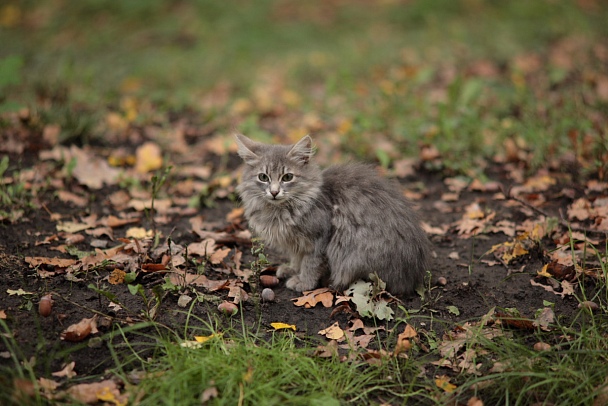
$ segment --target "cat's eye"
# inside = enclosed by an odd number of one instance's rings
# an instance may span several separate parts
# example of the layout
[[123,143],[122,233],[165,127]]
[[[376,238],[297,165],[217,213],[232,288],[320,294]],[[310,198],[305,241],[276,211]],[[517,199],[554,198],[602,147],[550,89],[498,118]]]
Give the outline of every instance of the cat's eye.
[[289,182],[293,180],[294,176],[292,173],[287,173],[283,175],[281,179],[284,182]]
[[258,179],[262,182],[269,182],[270,178],[265,173],[261,173],[258,175]]

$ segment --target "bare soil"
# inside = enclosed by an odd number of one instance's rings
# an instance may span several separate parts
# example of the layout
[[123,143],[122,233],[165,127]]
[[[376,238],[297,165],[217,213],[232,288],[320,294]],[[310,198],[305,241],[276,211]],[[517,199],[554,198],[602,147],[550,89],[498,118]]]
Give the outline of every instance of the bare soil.
[[[50,377],[51,372],[58,371],[68,362],[76,361],[75,369],[80,377],[101,374],[114,365],[107,340],[100,342],[92,339],[116,329],[117,324],[124,328],[143,319],[139,315],[145,306],[141,296],[131,294],[124,284],[108,285],[105,281],[111,270],[99,268],[78,274],[76,280],[67,280],[64,273],[44,278],[24,261],[24,257],[47,257],[74,258],[51,248],[61,245],[57,242],[40,245],[36,243],[57,234],[56,222],[51,220],[49,213],[60,213],[66,219],[77,219],[93,213],[118,215],[108,200],[108,196],[119,188],[114,186],[95,190],[84,189],[91,203],[84,208],[60,201],[51,186],[38,200],[44,204],[44,209],[30,210],[23,219],[13,224],[0,223],[0,307],[7,315],[6,322],[25,360],[35,357],[36,369],[39,376]],[[544,307],[543,301],[555,302],[555,316],[569,321],[577,309],[577,302],[572,296],[558,297],[553,293],[531,285],[531,280],[547,261],[546,251],[554,246],[552,241],[544,240],[545,247],[537,248],[508,265],[490,266],[479,259],[495,259],[487,252],[495,245],[511,239],[503,233],[487,233],[468,238],[459,238],[455,229],[451,228],[445,234],[431,236],[435,253],[432,263],[432,290],[425,300],[421,315],[432,317],[435,323],[427,323],[425,327],[438,333],[457,324],[481,317],[492,308],[517,308],[523,316],[533,318],[536,311]],[[446,213],[437,209],[436,202],[441,202],[446,186],[442,175],[419,169],[417,173],[401,180],[405,189],[419,188],[422,181],[425,191],[416,202],[425,222],[433,226],[452,224],[462,218],[465,206],[475,201],[496,212],[495,223],[502,219],[521,224],[528,217],[523,207],[508,200],[494,200],[495,192],[462,191],[457,200],[444,203],[452,212]],[[282,322],[296,325],[300,336],[326,342],[317,332],[337,321],[345,328],[352,313],[336,312],[319,304],[313,308],[296,307],[292,299],[302,295],[285,288],[282,281],[275,289],[276,301],[260,304],[261,314],[259,318],[252,300],[243,303],[241,311],[245,322],[263,335],[270,331],[270,322]],[[201,240],[193,231],[188,218],[199,215],[216,225],[216,231],[235,231],[225,217],[237,204],[226,198],[217,198],[215,208],[203,208],[188,215],[174,215],[168,223],[158,225],[164,236],[170,236],[173,242],[184,245]],[[95,311],[112,317],[104,323],[99,323],[99,333],[77,343],[60,340],[61,332],[71,325],[92,316]],[[186,309],[178,306],[178,294],[169,293],[164,296],[155,320],[181,333],[186,322]],[[217,302],[210,299],[193,305],[192,313],[204,320],[219,321],[219,328],[239,325],[242,314],[232,318],[218,313]],[[579,196],[565,197],[559,192],[566,186],[579,190],[575,185],[556,184],[544,194],[549,197],[542,210],[555,215]],[[90,284],[104,286],[115,295],[129,312],[121,311],[114,313],[108,308],[109,300],[89,288]],[[148,297],[152,297],[152,287],[163,283],[164,273],[142,273],[137,281],[143,285]],[[500,165],[488,171],[489,176],[507,188],[514,182]],[[41,296],[49,293],[53,295],[53,308],[50,317],[42,317],[37,309]],[[242,250],[244,268],[252,259],[249,246],[234,242],[226,245],[234,250]],[[207,266],[205,273],[211,279],[227,278],[222,266]],[[420,309],[424,302],[419,298],[405,298],[402,303],[406,309]],[[92,236],[84,234],[85,239],[75,245],[80,251],[91,251]],[[37,162],[37,152],[27,150],[19,159],[25,164]],[[268,250],[268,258],[274,265],[281,262],[281,254]],[[128,226],[114,228],[114,237],[123,236]],[[32,295],[6,294],[9,289],[22,289]],[[228,293],[224,290],[209,293],[223,301]],[[230,168],[235,169],[239,161],[233,157],[228,160]],[[446,285],[437,284],[438,277],[445,277]],[[450,305],[458,308],[459,316],[449,310]],[[43,270],[54,272],[53,266],[42,266]],[[404,314],[394,305],[397,318]],[[118,336],[112,343],[116,345],[122,341]],[[246,283],[243,289],[250,291],[250,286]],[[7,348],[0,348],[6,355]]]

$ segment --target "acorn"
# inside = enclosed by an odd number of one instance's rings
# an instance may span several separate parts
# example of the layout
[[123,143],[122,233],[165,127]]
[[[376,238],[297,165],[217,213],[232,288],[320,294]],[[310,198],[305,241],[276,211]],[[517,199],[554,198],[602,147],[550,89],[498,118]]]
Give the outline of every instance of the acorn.
[[438,277],[436,282],[437,286],[446,286],[447,284],[447,280],[446,278],[442,276],[443,277]]
[[538,343],[534,344],[534,350],[539,351],[547,351],[551,349],[551,345],[547,343],[541,342],[536,342]]
[[273,290],[269,288],[264,288],[261,293],[261,296],[264,302],[271,302],[275,300],[275,294]]
[[49,317],[52,311],[52,303],[53,303],[51,294],[43,295],[39,302],[39,314],[44,317]]
[[584,301],[580,303],[579,302],[578,308],[583,308],[593,311],[599,310],[599,306],[597,303],[590,301]]
[[277,286],[279,284],[279,280],[276,276],[272,275],[261,275],[260,278],[260,282],[263,287],[270,288]]
[[224,301],[218,305],[218,310],[224,314],[229,316],[233,316],[237,314],[238,310],[238,306],[235,304],[231,302]]

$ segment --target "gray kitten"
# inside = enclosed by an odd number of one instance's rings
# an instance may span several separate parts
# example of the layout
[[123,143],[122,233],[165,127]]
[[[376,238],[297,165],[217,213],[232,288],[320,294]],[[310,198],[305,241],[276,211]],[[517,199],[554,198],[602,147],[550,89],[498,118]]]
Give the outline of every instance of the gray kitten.
[[410,295],[422,284],[424,273],[428,268],[429,242],[419,223],[418,216],[396,187],[382,177],[370,166],[361,164],[336,165],[322,171],[310,160],[313,154],[312,139],[307,135],[294,145],[268,145],[256,142],[242,135],[237,135],[238,153],[246,164],[241,183],[237,188],[243,202],[246,217],[252,230],[270,246],[288,254],[291,264],[279,266],[278,277],[290,277],[285,284],[288,288],[298,291],[313,290],[325,274],[329,273],[330,285],[341,291],[358,279],[365,279],[374,271],[385,282],[388,291],[396,295]]

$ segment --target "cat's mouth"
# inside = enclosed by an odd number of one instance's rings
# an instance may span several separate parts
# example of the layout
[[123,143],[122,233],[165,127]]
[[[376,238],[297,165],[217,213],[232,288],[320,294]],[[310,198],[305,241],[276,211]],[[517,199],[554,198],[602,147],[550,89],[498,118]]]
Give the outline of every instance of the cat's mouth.
[[271,195],[267,195],[267,200],[273,204],[278,204],[284,201],[285,200],[285,196],[283,195],[277,195],[275,196]]

